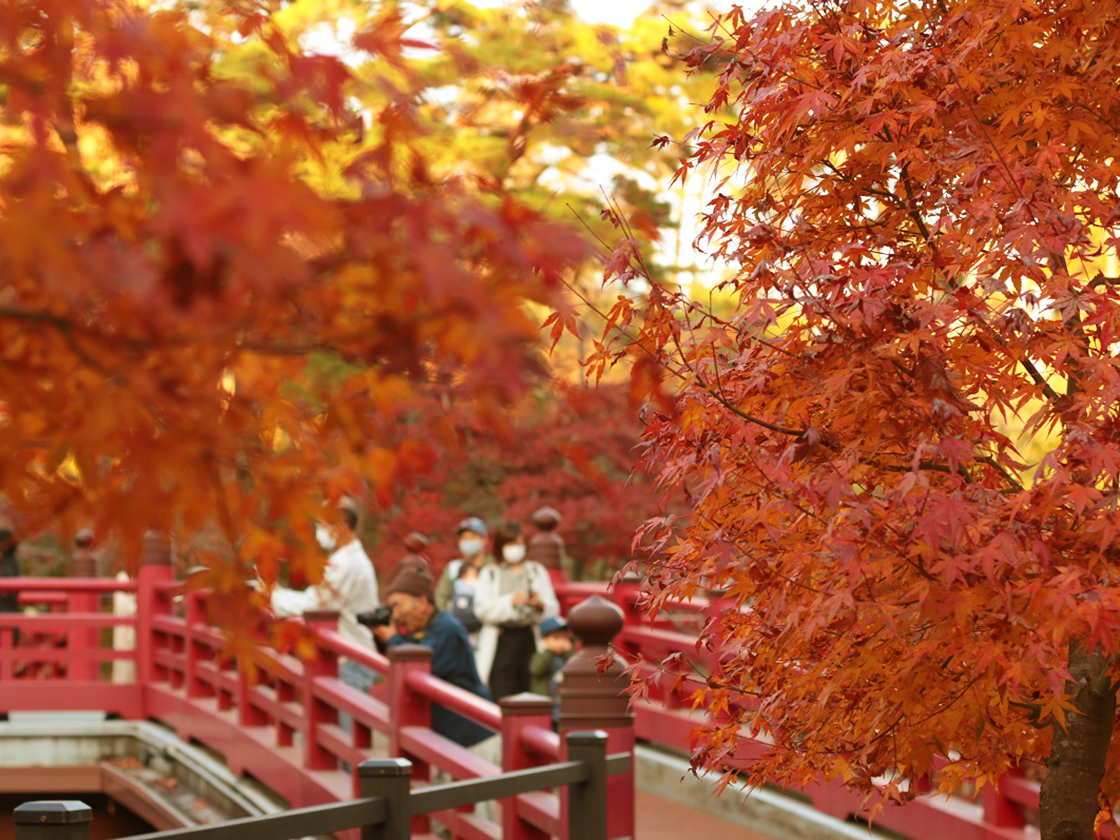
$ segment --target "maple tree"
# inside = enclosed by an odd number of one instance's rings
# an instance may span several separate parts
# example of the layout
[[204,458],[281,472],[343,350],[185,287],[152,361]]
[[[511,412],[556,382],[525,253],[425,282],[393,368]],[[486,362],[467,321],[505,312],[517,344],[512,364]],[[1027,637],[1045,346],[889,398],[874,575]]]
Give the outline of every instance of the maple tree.
[[499,418],[483,416],[461,402],[450,384],[427,388],[428,406],[418,413],[416,403],[396,417],[387,417],[377,434],[390,441],[423,429],[441,453],[434,463],[414,475],[405,476],[392,504],[371,512],[365,542],[381,546],[372,556],[384,581],[404,552],[400,539],[415,530],[430,538],[425,552],[437,570],[457,556],[456,525],[466,515],[479,515],[492,525],[508,518],[528,524],[533,512],[546,505],[559,511],[563,522],[557,531],[563,537],[570,564],[567,573],[575,579],[614,574],[630,558],[630,535],[641,522],[657,510],[659,497],[647,475],[630,473],[641,428],[623,385],[580,386],[553,379],[543,383]]
[[[647,569],[651,610],[710,585],[740,604],[704,630],[702,642],[723,651],[722,667],[697,688],[695,701],[724,711],[697,743],[695,763],[743,773],[750,781],[795,784],[824,776],[901,801],[933,774],[943,792],[972,780],[981,786],[1018,765],[1047,764],[1039,819],[1044,840],[1092,838],[1120,792],[1115,716],[1120,636],[1120,425],[1117,359],[1120,151],[1120,5],[1076,0],[826,0],[749,14],[735,7],[687,57],[691,67],[718,70],[719,83],[681,161],[680,179],[708,172],[712,187],[698,242],[727,270],[719,289],[737,302],[731,313],[719,313],[647,276],[637,244],[625,235],[608,266],[608,279],[651,287],[642,303],[621,295],[590,368],[595,375],[619,359],[634,359],[634,386],[649,401],[648,456],[667,491],[688,493],[689,514],[650,521],[639,535],[660,552]],[[747,767],[735,762],[736,743],[747,735],[773,739],[764,757]]]
[[[414,103],[421,85],[402,53],[418,49],[391,3],[355,27],[347,61],[309,48],[286,29],[279,4],[248,2],[189,9],[112,0],[3,0],[0,4],[0,354],[0,443],[7,454],[0,479],[12,516],[28,533],[50,524],[69,534],[86,525],[117,538],[133,563],[146,528],[189,535],[218,525],[225,547],[194,559],[210,566],[197,580],[214,588],[210,608],[230,624],[248,612],[231,608],[255,597],[245,582],[258,573],[270,583],[286,563],[314,580],[322,561],[310,529],[322,502],[345,492],[388,496],[399,473],[432,457],[420,436],[388,445],[367,434],[367,418],[394,411],[414,397],[413,376],[433,365],[455,369],[463,393],[493,411],[526,390],[540,321],[525,303],[556,304],[561,277],[586,251],[581,239],[491,182],[431,165]],[[376,108],[358,105],[368,86],[382,92]],[[319,375],[331,359],[347,368],[340,378]]]

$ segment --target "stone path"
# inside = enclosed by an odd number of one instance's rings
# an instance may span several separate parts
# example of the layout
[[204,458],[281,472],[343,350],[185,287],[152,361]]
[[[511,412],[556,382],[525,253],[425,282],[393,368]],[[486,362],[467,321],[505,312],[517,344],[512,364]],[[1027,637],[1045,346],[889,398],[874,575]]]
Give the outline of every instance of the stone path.
[[735,840],[774,840],[766,836],[750,831],[734,823],[675,802],[640,791],[636,791],[636,840],[721,840],[726,837]]

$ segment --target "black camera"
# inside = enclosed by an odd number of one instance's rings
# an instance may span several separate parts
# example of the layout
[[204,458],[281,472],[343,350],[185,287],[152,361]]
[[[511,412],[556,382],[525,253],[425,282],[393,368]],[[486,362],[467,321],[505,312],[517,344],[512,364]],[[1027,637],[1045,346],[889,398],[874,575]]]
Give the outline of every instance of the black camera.
[[355,618],[361,624],[367,627],[376,627],[389,626],[392,621],[392,608],[384,603],[371,610],[356,614]]

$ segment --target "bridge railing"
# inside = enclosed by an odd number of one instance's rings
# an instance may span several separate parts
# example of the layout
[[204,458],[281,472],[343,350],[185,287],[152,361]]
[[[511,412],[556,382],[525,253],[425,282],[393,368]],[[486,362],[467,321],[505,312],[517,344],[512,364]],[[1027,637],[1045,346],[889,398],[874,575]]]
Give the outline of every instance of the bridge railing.
[[[16,627],[47,642],[41,648],[0,647],[0,680],[7,662],[11,679],[0,693],[0,711],[95,709],[134,719],[156,719],[173,727],[181,738],[201,742],[225,757],[233,772],[250,774],[295,806],[312,806],[357,796],[361,782],[355,769],[372,755],[385,754],[407,758],[414,768],[413,777],[427,782],[480,780],[566,761],[562,739],[551,730],[552,700],[531,695],[506,698],[499,706],[440,680],[430,674],[430,649],[413,646],[394,647],[387,657],[349,641],[338,632],[336,615],[313,613],[297,619],[300,656],[260,646],[240,662],[231,655],[227,638],[207,621],[208,593],[176,581],[165,551],[153,544],[135,582],[97,579],[0,580],[0,587],[45,600],[57,611],[35,615],[0,614],[0,643]],[[563,834],[567,817],[559,794],[535,791],[503,799],[495,816],[456,807],[416,817],[416,830],[424,833],[433,817],[457,837],[533,840]],[[485,758],[431,731],[431,707],[438,703],[502,735],[501,750]],[[633,776],[629,771],[612,782],[610,837],[633,835]],[[377,673],[382,680],[368,695],[341,682],[337,669],[341,658],[351,658]],[[575,702],[593,707],[604,690],[606,703],[626,702],[616,678],[594,679]],[[613,751],[632,751],[632,721],[628,718],[604,720]],[[136,594],[135,614],[116,616],[107,611],[107,596],[119,593]],[[124,626],[136,630],[135,650],[113,650],[111,629]],[[106,663],[122,660],[134,665],[135,679],[113,683]],[[60,663],[58,670],[16,673],[16,663],[42,660]],[[585,715],[564,723],[566,730],[591,728]],[[579,610],[573,610],[572,628],[580,634]]]
[[[404,840],[411,837],[415,819],[436,812],[446,812],[496,798],[507,799],[562,787],[567,791],[572,816],[562,836],[574,840],[607,840],[608,808],[607,785],[609,776],[630,771],[630,754],[607,756],[607,732],[570,732],[566,739],[569,760],[544,767],[514,771],[483,778],[412,789],[411,782],[412,763],[402,758],[363,762],[357,769],[359,788],[353,800],[287,811],[281,814],[246,818],[213,825],[134,836],[126,840],[279,840],[358,829],[362,840]],[[90,840],[91,808],[78,801],[28,802],[15,809],[16,840]]]
[[[21,602],[39,605],[40,614],[0,613],[0,712],[28,709],[95,709],[134,719],[157,718],[222,753],[236,772],[250,772],[296,805],[319,804],[357,793],[358,777],[339,770],[343,762],[355,768],[376,748],[411,759],[417,778],[431,779],[434,770],[458,781],[548,764],[562,758],[562,742],[550,729],[548,705],[538,698],[511,698],[500,707],[434,679],[422,652],[398,651],[390,659],[343,639],[329,616],[306,616],[316,653],[304,659],[262,648],[254,661],[260,678],[246,678],[224,652],[225,639],[204,621],[205,592],[185,592],[166,562],[142,565],[137,582],[96,579],[0,579],[0,591],[20,591]],[[674,653],[680,673],[661,673],[649,698],[633,702],[634,728],[613,727],[616,741],[637,738],[688,753],[695,728],[711,721],[690,709],[690,679],[719,671],[718,658],[696,646],[695,630],[728,606],[717,596],[676,606],[672,615],[650,624],[640,617],[640,589],[635,581],[608,589],[605,584],[559,583],[558,595],[567,608],[597,592],[614,601],[625,621],[612,647],[628,660],[658,663]],[[945,837],[1022,839],[1032,836],[1027,814],[1038,807],[1038,783],[1014,772],[977,797],[925,798],[879,813],[875,822],[914,840]],[[437,701],[504,735],[501,761],[487,761],[430,731],[428,714]],[[535,838],[556,833],[563,816],[558,798],[527,793],[502,804],[501,823],[508,837]],[[811,787],[802,791],[820,811],[842,817],[861,814],[861,799],[837,784]],[[343,684],[336,675],[339,656],[353,658],[385,677],[370,696]],[[498,826],[471,813],[452,810],[438,816],[457,836],[498,837]],[[104,601],[114,593],[135,593],[139,606],[135,616],[113,616]],[[108,640],[114,627],[132,627],[137,635],[135,650],[114,650]],[[129,683],[109,682],[107,662],[133,662],[138,676]],[[742,739],[740,758],[766,747],[762,743]],[[567,728],[586,728],[585,718],[570,712]],[[340,713],[353,719],[349,732],[338,724]],[[612,824],[612,836],[626,836],[625,828]],[[570,694],[563,702],[576,707],[582,700]],[[14,646],[16,630],[24,637]]]

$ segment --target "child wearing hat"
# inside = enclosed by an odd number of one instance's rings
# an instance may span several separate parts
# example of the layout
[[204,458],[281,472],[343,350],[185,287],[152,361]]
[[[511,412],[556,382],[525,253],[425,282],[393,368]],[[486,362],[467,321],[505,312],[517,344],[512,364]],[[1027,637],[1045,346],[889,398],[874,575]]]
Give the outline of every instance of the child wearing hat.
[[535,653],[530,661],[531,692],[537,694],[553,698],[553,729],[558,730],[559,706],[559,687],[563,676],[562,669],[573,653],[573,642],[566,621],[561,617],[555,616],[544,619],[540,625],[540,644],[542,649]]

